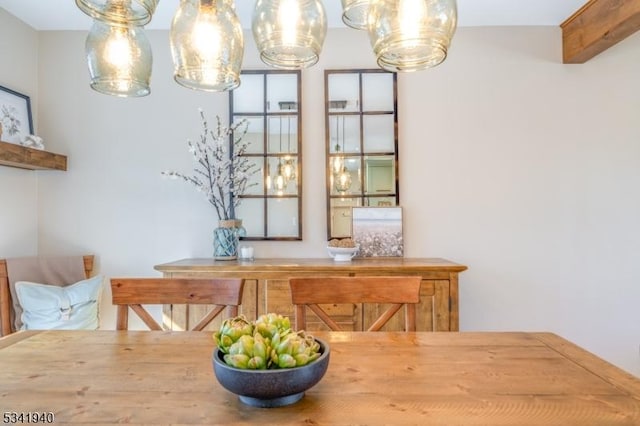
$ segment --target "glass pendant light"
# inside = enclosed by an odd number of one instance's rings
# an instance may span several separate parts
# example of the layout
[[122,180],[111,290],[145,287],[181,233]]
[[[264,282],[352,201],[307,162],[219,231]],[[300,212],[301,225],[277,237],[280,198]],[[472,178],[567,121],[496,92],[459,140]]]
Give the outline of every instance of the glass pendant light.
[[87,37],[85,47],[91,81],[91,88],[105,94],[123,97],[138,97],[147,95],[151,92],[149,85],[152,68],[152,53],[150,44],[142,27],[134,26],[109,25],[101,21],[95,21]]
[[318,61],[327,30],[326,16],[324,6],[320,0],[257,0],[252,19],[252,30],[262,61],[268,65],[279,68],[288,69],[302,69],[313,65]]
[[81,11],[93,18],[107,23],[124,25],[143,26],[149,23],[156,8],[158,0],[76,0],[76,4]]
[[396,72],[421,70],[438,65],[445,60],[450,43],[456,29],[457,21],[457,8],[455,0],[372,0],[369,12],[369,20],[368,29],[370,41],[377,59],[378,65],[385,70]]
[[244,49],[242,29],[234,10],[232,0],[182,0],[173,20],[170,35],[171,49],[174,66],[174,77],[177,83],[189,88],[207,91],[219,91],[232,90],[240,85],[240,73]]
[[342,20],[346,25],[352,28],[362,30],[367,30],[368,15],[370,0],[342,0],[342,5],[343,9]]

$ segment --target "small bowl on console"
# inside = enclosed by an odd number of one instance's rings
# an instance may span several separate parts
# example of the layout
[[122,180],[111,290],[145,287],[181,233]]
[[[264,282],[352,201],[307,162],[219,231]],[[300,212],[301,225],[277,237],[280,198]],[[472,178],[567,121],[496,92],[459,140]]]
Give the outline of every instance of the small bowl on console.
[[330,257],[332,257],[334,261],[341,262],[349,262],[358,252],[359,248],[358,246],[352,247],[343,247],[327,246],[327,250]]

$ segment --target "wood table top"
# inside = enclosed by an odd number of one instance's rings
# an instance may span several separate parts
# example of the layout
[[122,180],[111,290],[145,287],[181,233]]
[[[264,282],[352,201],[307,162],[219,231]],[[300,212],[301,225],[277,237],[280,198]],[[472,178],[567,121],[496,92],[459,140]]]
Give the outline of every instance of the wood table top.
[[301,270],[310,271],[318,270],[343,271],[380,271],[387,272],[394,269],[429,270],[444,270],[452,272],[462,272],[468,267],[442,258],[415,258],[395,257],[373,258],[355,258],[348,262],[338,262],[328,258],[257,258],[251,261],[239,260],[223,261],[210,258],[188,258],[153,266],[157,270],[165,273],[189,271],[217,270],[262,271],[297,271]]
[[245,405],[233,394],[223,389],[214,376],[211,361],[214,344],[210,332],[104,331],[70,331],[18,332],[0,340],[0,414],[53,413],[55,424],[189,424],[200,425],[307,424],[524,425],[640,425],[640,380],[560,337],[549,333],[499,332],[432,333],[372,332],[315,332],[316,336],[328,342],[331,348],[330,363],[324,378],[297,403],[280,408],[258,408]]

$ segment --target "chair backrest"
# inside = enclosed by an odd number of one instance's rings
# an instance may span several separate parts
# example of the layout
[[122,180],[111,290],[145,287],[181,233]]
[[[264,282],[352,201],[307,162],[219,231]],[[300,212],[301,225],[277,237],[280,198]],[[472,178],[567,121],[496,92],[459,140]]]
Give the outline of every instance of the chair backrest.
[[175,278],[111,278],[112,303],[117,306],[117,330],[128,330],[128,308],[132,309],[151,330],[162,330],[162,327],[142,305],[147,304],[186,304],[215,305],[191,330],[201,331],[227,307],[229,316],[236,316],[242,300],[244,280],[227,278],[221,279]]
[[300,330],[306,328],[306,307],[308,307],[332,330],[340,331],[341,327],[321,308],[320,304],[351,304],[369,303],[392,304],[371,325],[366,331],[379,331],[404,305],[405,309],[405,331],[416,331],[416,307],[420,300],[420,292],[421,276],[368,276],[342,277],[328,277],[318,278],[314,277],[294,278],[289,279],[292,301],[295,307],[295,329]]
[[[16,318],[21,317],[15,298],[15,281],[35,281],[44,284],[63,286],[72,284],[81,279],[91,277],[94,265],[94,255],[85,255],[83,256],[32,257],[5,259],[0,259],[0,336],[4,336],[16,331]],[[76,269],[84,270],[84,278],[69,270],[69,263],[77,261],[83,264]],[[49,276],[54,276],[56,282],[45,282]],[[11,269],[7,264],[18,265],[18,271]],[[34,270],[26,270],[25,265],[33,265]]]

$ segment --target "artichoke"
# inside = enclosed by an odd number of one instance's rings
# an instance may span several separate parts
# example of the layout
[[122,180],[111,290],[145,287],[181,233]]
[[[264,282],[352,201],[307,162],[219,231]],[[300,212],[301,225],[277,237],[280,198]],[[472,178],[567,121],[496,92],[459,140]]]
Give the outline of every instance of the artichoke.
[[292,330],[289,318],[273,313],[262,315],[253,323],[246,320],[243,315],[225,320],[218,331],[214,333],[214,338],[219,348],[224,354],[224,360],[226,364],[239,369],[265,369],[290,368],[304,366],[320,357],[320,346],[313,336],[302,331],[296,332]]
[[253,335],[243,335],[229,347],[229,352],[223,356],[226,363],[236,368],[247,369],[267,369],[267,344],[265,340],[258,332]]
[[266,338],[272,338],[277,333],[281,333],[292,328],[289,318],[275,313],[270,313],[259,316],[255,323],[256,331]]
[[321,355],[319,351],[320,347],[313,337],[302,331],[295,333],[291,332],[281,337],[279,343],[272,346],[271,356],[270,356],[272,363],[280,368],[289,368],[303,366],[315,360]]
[[248,321],[243,315],[232,318],[229,318],[223,321],[219,330],[214,333],[214,339],[217,345],[223,353],[228,354],[231,346],[243,336],[246,335],[251,336],[253,335],[254,327],[252,323]]

